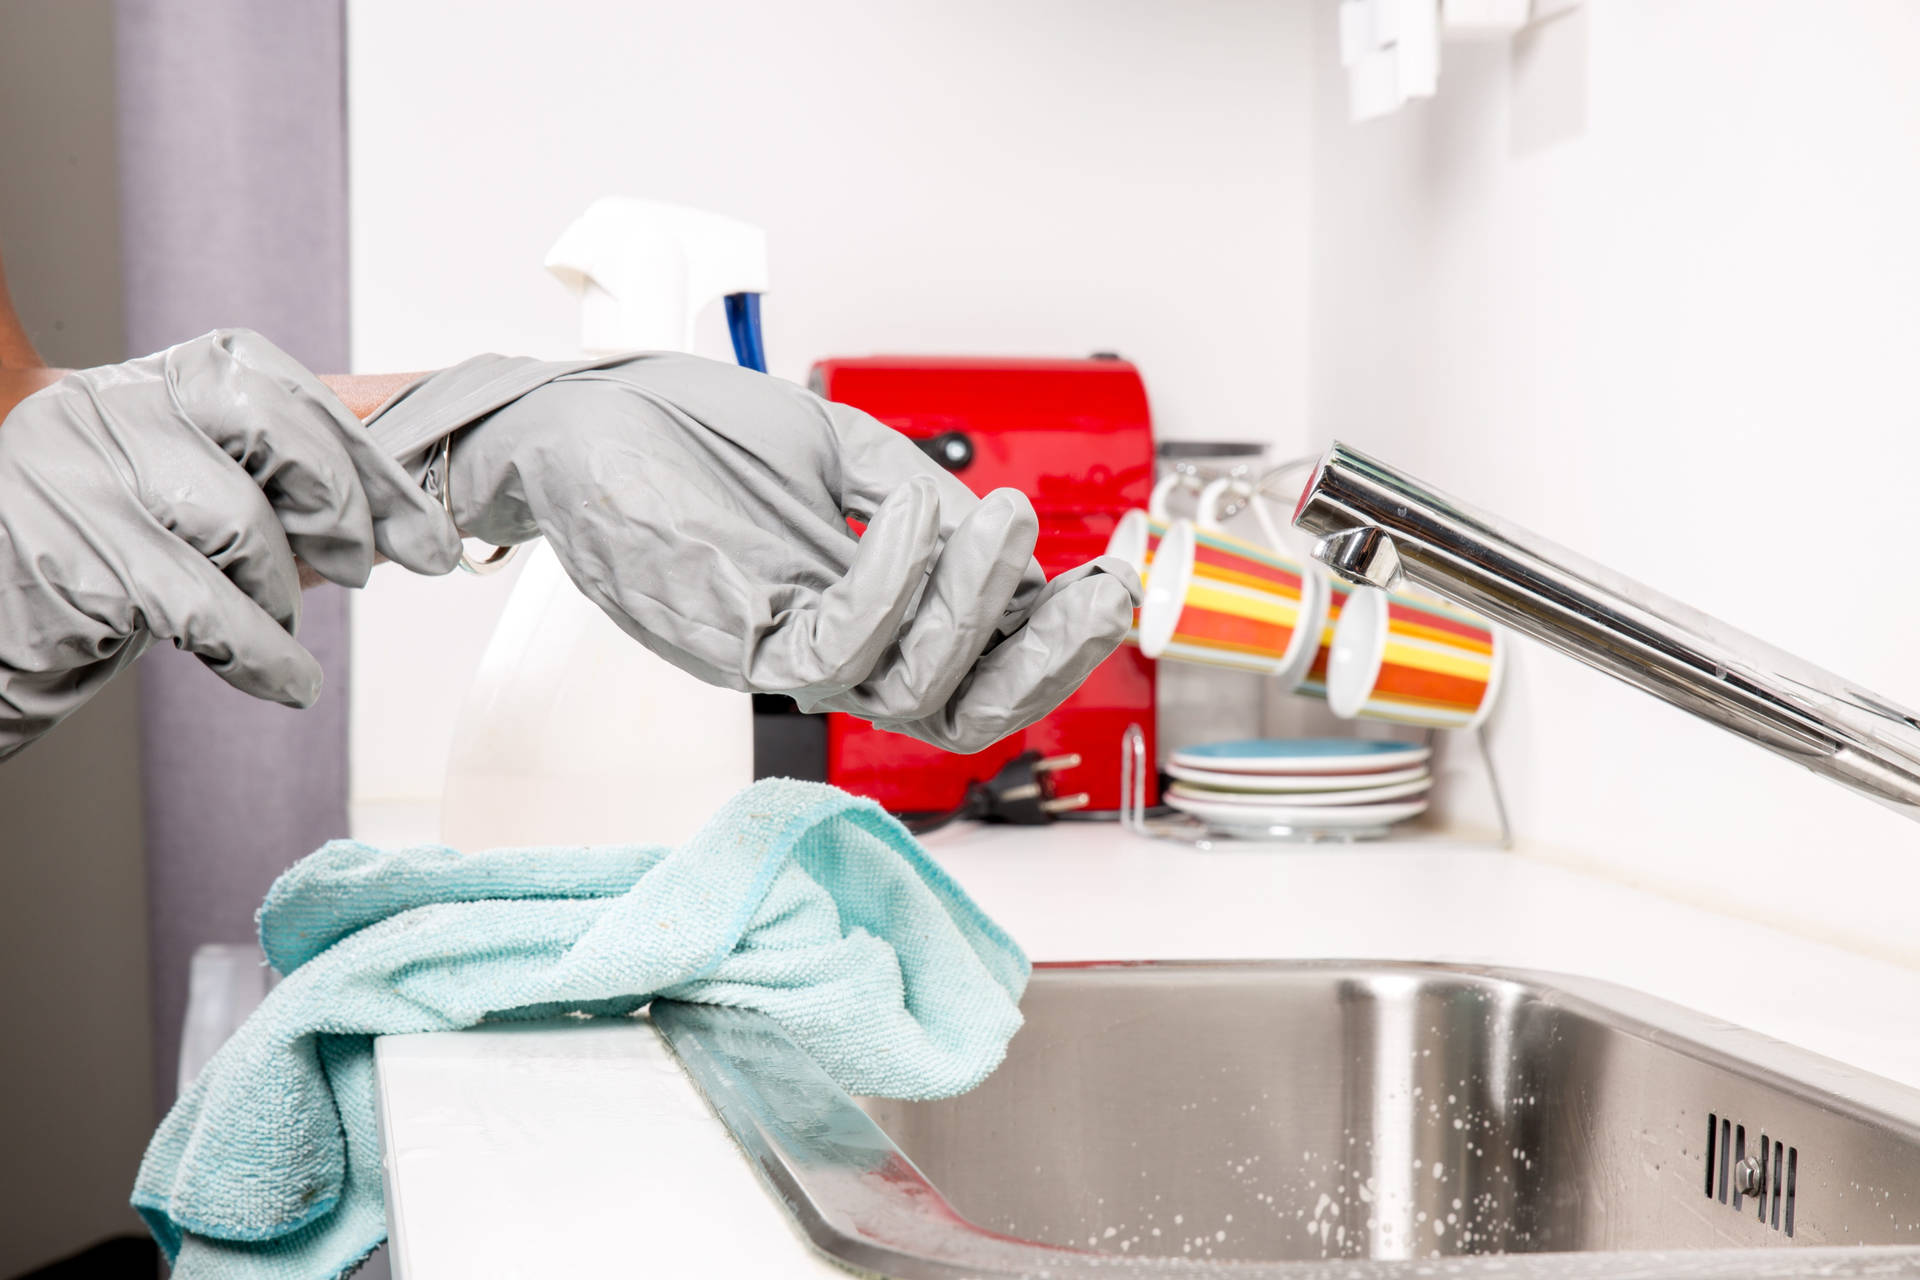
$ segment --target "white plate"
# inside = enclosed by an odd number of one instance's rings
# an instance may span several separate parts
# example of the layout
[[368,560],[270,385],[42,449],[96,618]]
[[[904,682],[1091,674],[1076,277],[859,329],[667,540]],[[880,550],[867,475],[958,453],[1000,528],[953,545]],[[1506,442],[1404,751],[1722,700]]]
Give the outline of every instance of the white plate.
[[1382,787],[1428,779],[1429,769],[1423,764],[1408,768],[1375,772],[1335,774],[1264,775],[1195,768],[1171,762],[1165,771],[1176,779],[1218,790],[1249,794],[1317,793]]
[[1198,801],[1169,794],[1166,803],[1211,825],[1233,830],[1260,831],[1275,827],[1332,831],[1380,828],[1415,816],[1425,811],[1428,802],[1422,799],[1372,805],[1326,806],[1279,805],[1263,806]]
[[1430,748],[1417,744],[1381,740],[1321,738],[1317,739],[1249,739],[1200,744],[1173,752],[1169,762],[1183,767],[1225,772],[1264,775],[1344,774],[1397,771],[1425,762],[1431,754]]
[[1175,798],[1200,802],[1232,805],[1239,809],[1285,807],[1326,807],[1359,805],[1388,802],[1423,794],[1431,785],[1431,777],[1422,778],[1398,784],[1354,790],[1297,794],[1282,799],[1257,793],[1214,790],[1178,783],[1168,789],[1169,802]]

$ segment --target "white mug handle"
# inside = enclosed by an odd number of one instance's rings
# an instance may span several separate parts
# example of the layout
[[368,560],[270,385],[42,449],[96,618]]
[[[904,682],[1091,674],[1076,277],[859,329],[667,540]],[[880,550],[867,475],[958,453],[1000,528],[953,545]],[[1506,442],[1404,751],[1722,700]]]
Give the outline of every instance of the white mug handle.
[[1180,487],[1183,478],[1178,472],[1170,472],[1156,483],[1151,492],[1147,510],[1151,519],[1164,523],[1170,519],[1168,512],[1168,499],[1174,490]]
[[1202,491],[1197,503],[1196,524],[1200,529],[1211,532],[1222,532],[1223,528],[1218,515],[1218,506],[1221,498],[1230,493],[1236,482],[1230,478],[1223,477],[1210,482]]
[[1253,491],[1249,502],[1257,522],[1270,547],[1284,554],[1287,548],[1279,530],[1274,523],[1269,507],[1269,499],[1256,487]]
[[1251,510],[1269,549],[1281,555],[1290,555],[1287,543],[1272,517],[1266,496],[1257,487],[1233,478],[1219,478],[1207,485],[1198,501],[1197,524],[1201,529],[1213,532],[1223,531],[1218,512],[1221,498],[1237,489],[1247,493],[1247,505]]

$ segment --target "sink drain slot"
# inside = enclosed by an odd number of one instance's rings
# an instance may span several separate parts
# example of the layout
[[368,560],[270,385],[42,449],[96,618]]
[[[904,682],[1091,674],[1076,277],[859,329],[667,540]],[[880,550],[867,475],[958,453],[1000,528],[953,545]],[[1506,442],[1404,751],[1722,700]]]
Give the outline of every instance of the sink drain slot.
[[1709,1114],[1705,1150],[1705,1195],[1742,1213],[1747,1198],[1756,1200],[1758,1221],[1791,1237],[1794,1233],[1794,1206],[1797,1178],[1797,1150],[1762,1132],[1752,1153],[1748,1152],[1746,1127],[1716,1113]]

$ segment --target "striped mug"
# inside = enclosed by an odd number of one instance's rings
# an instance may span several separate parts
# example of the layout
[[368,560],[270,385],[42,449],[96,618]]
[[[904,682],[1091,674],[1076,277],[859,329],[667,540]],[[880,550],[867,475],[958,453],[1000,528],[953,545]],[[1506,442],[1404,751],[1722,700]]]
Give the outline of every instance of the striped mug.
[[1336,631],[1347,600],[1354,588],[1345,582],[1333,577],[1325,570],[1316,565],[1308,565],[1309,571],[1319,575],[1327,584],[1327,601],[1321,621],[1316,651],[1298,681],[1291,686],[1291,693],[1323,699],[1327,697],[1327,676]]
[[[1181,481],[1179,474],[1169,474],[1156,483],[1151,493],[1147,509],[1130,509],[1119,518],[1105,553],[1125,560],[1145,584],[1157,549],[1170,521],[1167,506],[1168,497]],[[1127,643],[1139,644],[1140,611],[1135,609],[1133,625],[1126,639]]]
[[1325,692],[1330,708],[1342,718],[1365,718],[1447,729],[1468,729],[1478,727],[1491,712],[1499,692],[1506,646],[1494,625],[1461,608],[1427,598],[1363,587],[1352,590],[1339,616],[1326,665]]
[[1198,521],[1181,519],[1170,522],[1155,551],[1138,620],[1141,651],[1147,656],[1232,668],[1276,677],[1290,687],[1302,677],[1314,654],[1328,591],[1325,576],[1272,548],[1224,532],[1214,511],[1226,491],[1218,482],[1201,495]]

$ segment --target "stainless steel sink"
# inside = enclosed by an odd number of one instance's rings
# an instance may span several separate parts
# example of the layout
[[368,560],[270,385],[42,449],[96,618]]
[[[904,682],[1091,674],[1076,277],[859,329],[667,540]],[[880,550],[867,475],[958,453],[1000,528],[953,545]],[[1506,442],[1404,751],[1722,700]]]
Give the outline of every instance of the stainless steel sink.
[[1005,1065],[965,1097],[920,1103],[848,1098],[765,1017],[736,1010],[656,1003],[653,1020],[800,1229],[819,1249],[856,1270],[897,1277],[1060,1276],[1132,1270],[1243,1277],[1468,1275],[1685,1277],[1920,1274],[1920,1093],[1618,986],[1565,976],[1501,969],[1371,962],[1110,964],[1038,967]]

